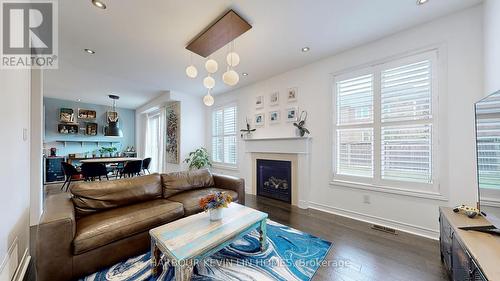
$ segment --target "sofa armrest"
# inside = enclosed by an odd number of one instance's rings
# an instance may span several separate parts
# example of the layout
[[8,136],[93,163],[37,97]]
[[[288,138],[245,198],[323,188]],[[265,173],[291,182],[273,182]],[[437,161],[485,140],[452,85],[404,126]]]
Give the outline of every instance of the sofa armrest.
[[245,203],[245,183],[244,179],[231,176],[224,175],[218,174],[213,174],[214,184],[215,182],[215,187],[225,189],[232,190],[238,193],[238,203],[244,205]]
[[36,248],[37,258],[36,256],[37,278],[38,281],[73,280],[72,245],[76,229],[76,224],[73,204],[69,194],[63,193],[50,196],[45,200],[45,205],[41,220],[37,227]]

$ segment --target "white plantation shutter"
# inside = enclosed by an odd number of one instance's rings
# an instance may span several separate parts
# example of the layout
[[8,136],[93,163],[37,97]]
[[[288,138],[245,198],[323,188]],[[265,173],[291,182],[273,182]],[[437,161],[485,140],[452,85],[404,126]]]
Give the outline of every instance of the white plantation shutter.
[[407,121],[431,118],[431,62],[427,60],[386,70],[382,72],[381,85],[382,122],[401,121]]
[[213,111],[212,116],[212,158],[213,162],[226,165],[236,165],[237,161],[237,109],[234,105],[220,108]]
[[337,130],[337,144],[338,142],[337,153],[338,157],[337,164],[337,171],[341,174],[364,177],[373,177],[373,129],[369,128],[370,129],[353,129]]
[[416,125],[414,126],[402,126],[382,127],[382,161],[381,165],[382,171],[382,179],[428,183],[432,183],[432,129],[431,125]]
[[[434,157],[435,141],[433,140],[434,128],[433,103],[435,94],[433,84],[436,78],[432,68],[435,60],[435,53],[433,52],[366,68],[360,71],[363,75],[345,75],[335,78],[335,106],[336,112],[335,131],[335,168],[334,177],[344,181],[358,181],[379,186],[399,186],[421,188],[433,187],[435,182],[434,167]],[[500,180],[500,156],[498,162],[498,176]]]
[[[381,71],[381,121],[384,125],[381,130],[381,150],[382,154],[381,161],[381,175],[383,179],[411,182],[432,183],[432,81],[431,60],[425,60],[406,64]],[[388,126],[394,122],[398,122],[399,126]]]
[[[337,172],[340,174],[363,177],[373,177],[373,129],[370,124],[373,123],[373,74],[368,74],[342,80],[336,83],[337,91],[336,101],[337,123],[337,166]],[[360,126],[368,128],[352,128]]]
[[337,125],[343,125],[369,123],[373,122],[373,76],[370,74],[337,82]]

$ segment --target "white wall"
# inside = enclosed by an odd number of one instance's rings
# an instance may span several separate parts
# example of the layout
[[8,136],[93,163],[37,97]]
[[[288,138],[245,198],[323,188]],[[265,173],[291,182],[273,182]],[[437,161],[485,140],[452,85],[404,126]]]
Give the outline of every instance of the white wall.
[[31,118],[30,128],[31,126],[30,135],[31,150],[30,153],[30,169],[31,173],[30,180],[30,225],[33,226],[38,224],[43,208],[43,137],[43,121],[44,117],[43,106],[43,74],[42,70],[31,70],[31,89],[30,110]]
[[175,91],[170,91],[171,99],[175,101],[180,101],[180,107],[181,105],[180,114],[180,165],[171,164],[167,164],[167,171],[169,172],[186,170],[189,167],[183,162],[187,157],[190,152],[200,147],[205,147],[205,109],[201,97],[186,94]]
[[496,91],[500,90],[500,1],[496,0],[486,0],[483,5],[484,9],[484,58],[485,66],[484,70],[485,80],[485,95],[488,95]]
[[[244,127],[245,116],[252,118],[256,111],[253,104],[256,96],[268,94],[276,90],[280,91],[282,100],[287,87],[299,87],[299,110],[306,110],[309,114],[307,126],[312,133],[311,183],[310,190],[310,207],[340,214],[435,238],[438,232],[438,206],[443,205],[451,206],[461,203],[475,204],[477,198],[474,157],[474,120],[473,103],[481,98],[483,82],[482,7],[478,6],[471,9],[410,29],[371,43],[285,73],[243,88],[215,97],[216,102],[215,107],[230,102],[238,102],[240,128]],[[355,189],[330,185],[332,166],[332,128],[331,124],[332,106],[332,88],[333,74],[393,57],[402,55],[430,48],[439,48],[440,74],[439,131],[440,189],[446,201]],[[239,166],[237,171],[227,170],[216,170],[229,174],[238,175],[246,179],[247,193],[252,185],[251,170],[249,156],[244,153],[244,141],[239,141]],[[278,125],[267,125],[255,133],[253,138],[294,136],[295,132],[291,124],[283,121]],[[210,109],[206,111],[207,129],[206,143],[210,143]],[[363,204],[363,195],[370,195],[371,204]],[[288,105],[282,102],[281,113]],[[266,116],[271,108],[266,106]]]
[[155,110],[166,105],[167,102],[170,101],[170,92],[166,91],[154,99],[141,106],[136,109],[136,131],[135,129],[136,135],[136,150],[138,154],[138,157],[145,158],[144,152],[145,146],[144,144],[146,140],[145,133],[146,135],[147,117],[147,113]]
[[1,264],[0,273],[1,279],[9,275],[8,256],[8,250],[17,240],[18,248],[16,264],[20,262],[29,245],[29,219],[30,197],[30,166],[29,162],[30,156],[29,136],[30,120],[30,70],[0,70],[0,96],[2,103],[2,118],[0,118],[0,125],[1,131],[0,144],[3,161],[0,162],[0,195],[0,247],[0,260]]
[[139,157],[144,157],[143,151],[145,139],[146,113],[164,106],[170,101],[180,101],[180,149],[179,153],[180,157],[180,164],[167,164],[166,168],[166,172],[172,172],[186,170],[187,166],[183,161],[191,151],[205,145],[205,111],[201,97],[194,96],[174,91],[168,91],[144,105],[136,109],[136,142],[139,154]]

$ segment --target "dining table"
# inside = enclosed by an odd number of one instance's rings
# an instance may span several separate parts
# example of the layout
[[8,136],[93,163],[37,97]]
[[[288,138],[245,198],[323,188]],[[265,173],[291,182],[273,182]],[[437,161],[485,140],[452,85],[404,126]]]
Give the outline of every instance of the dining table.
[[142,160],[140,161],[144,160],[142,158],[132,157],[111,157],[109,158],[101,158],[83,159],[79,161],[82,163],[101,163],[105,164],[118,163],[123,163],[131,161]]

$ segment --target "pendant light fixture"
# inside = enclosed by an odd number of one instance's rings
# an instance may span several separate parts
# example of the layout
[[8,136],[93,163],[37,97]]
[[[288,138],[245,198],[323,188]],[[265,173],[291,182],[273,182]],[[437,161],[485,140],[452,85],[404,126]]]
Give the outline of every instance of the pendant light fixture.
[[214,88],[215,84],[215,79],[210,76],[210,73],[208,76],[204,78],[203,83],[203,85],[206,87],[204,88],[210,89]]
[[190,78],[194,78],[193,79],[197,77],[198,73],[198,72],[197,68],[193,65],[192,58],[192,54],[190,54],[190,65],[187,67],[186,68],[185,73],[186,71],[186,75]]
[[210,107],[211,106],[214,104],[214,98],[210,93],[210,88],[207,93],[208,94],[203,97],[203,102],[205,105]]
[[228,85],[231,86],[235,86],[239,81],[239,76],[237,72],[233,70],[228,67],[228,71],[226,71],[223,75],[223,82]]
[[240,63],[240,58],[238,54],[234,51],[234,41],[232,41],[231,44],[230,51],[227,55],[226,59],[228,64],[227,71],[223,74],[222,79],[224,83],[230,86],[235,86],[239,81],[239,76],[237,72],[232,68],[236,66]]
[[115,95],[109,95],[109,98],[112,99],[112,105],[111,114],[107,113],[107,118],[108,126],[105,127],[105,134],[103,135],[110,137],[123,137],[123,133],[119,126],[118,122],[119,118],[118,114],[116,110],[116,102],[119,98],[119,96]]
[[211,74],[213,74],[217,72],[218,68],[218,63],[213,59],[210,58],[206,61],[205,66],[206,70]]

